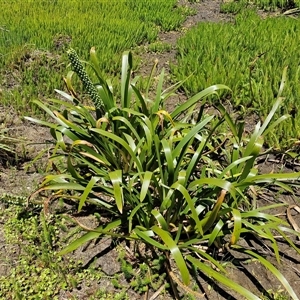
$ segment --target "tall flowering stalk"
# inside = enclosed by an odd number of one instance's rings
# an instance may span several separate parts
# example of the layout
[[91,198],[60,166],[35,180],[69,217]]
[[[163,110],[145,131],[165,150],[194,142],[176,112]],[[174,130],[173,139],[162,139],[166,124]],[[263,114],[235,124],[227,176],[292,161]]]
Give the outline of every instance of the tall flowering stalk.
[[67,52],[69,60],[70,60],[73,71],[77,74],[80,79],[82,83],[84,88],[91,98],[97,110],[98,108],[104,115],[104,107],[103,102],[100,97],[98,93],[96,88],[89,77],[85,69],[76,52],[74,49],[69,49]]

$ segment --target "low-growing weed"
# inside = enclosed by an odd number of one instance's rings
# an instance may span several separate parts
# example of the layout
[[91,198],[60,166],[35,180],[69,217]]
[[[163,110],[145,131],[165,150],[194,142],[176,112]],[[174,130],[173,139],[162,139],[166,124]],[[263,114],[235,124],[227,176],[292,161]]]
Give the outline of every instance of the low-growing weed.
[[[137,254],[134,264],[126,258],[126,253],[123,247],[119,251],[119,255],[118,259],[121,266],[121,270],[122,274],[126,280],[130,283],[130,287],[136,292],[140,294],[145,293],[150,288],[154,291],[156,291],[164,285],[166,289],[168,286],[165,281],[167,274],[165,271],[164,266],[166,259],[167,258],[163,256],[153,259],[148,258],[144,255],[140,257]],[[122,288],[117,280],[115,278],[115,287]]]
[[267,293],[269,295],[265,296],[262,296],[262,300],[270,300],[268,299],[277,300],[289,300],[290,298],[285,292],[283,289],[279,288],[277,289],[279,290],[268,290]]
[[[8,266],[7,274],[0,276],[0,299],[38,299],[45,300],[60,299],[64,293],[69,294],[72,299],[81,299],[77,296],[76,289],[81,289],[81,285],[84,283],[86,287],[93,284],[96,286],[88,299],[127,299],[126,291],[112,294],[96,288],[104,275],[99,268],[95,269],[92,265],[87,269],[82,267],[82,263],[80,260],[67,257],[63,258],[57,255],[57,248],[61,246],[59,237],[64,230],[68,230],[63,218],[58,216],[50,215],[45,216],[39,209],[30,210],[24,208],[24,206],[10,204],[7,208],[0,213],[0,218],[1,222],[5,223],[4,229],[5,239],[5,248],[9,249],[6,254],[1,256],[1,266]],[[103,298],[106,294],[108,298]]]
[[[5,236],[8,247],[17,249],[13,252],[8,254],[7,259],[12,261],[3,262],[9,264],[11,268],[7,277],[0,277],[1,286],[0,293],[0,299],[54,299],[59,292],[60,288],[67,287],[66,275],[59,266],[62,260],[56,258],[53,246],[54,240],[51,238],[57,238],[56,228],[48,224],[47,227],[51,231],[47,232],[40,227],[39,216],[32,212],[27,212],[19,206],[10,205],[5,211],[5,214],[1,214],[1,218],[5,220]],[[72,267],[76,268],[74,264]],[[45,224],[45,220],[42,222]]]

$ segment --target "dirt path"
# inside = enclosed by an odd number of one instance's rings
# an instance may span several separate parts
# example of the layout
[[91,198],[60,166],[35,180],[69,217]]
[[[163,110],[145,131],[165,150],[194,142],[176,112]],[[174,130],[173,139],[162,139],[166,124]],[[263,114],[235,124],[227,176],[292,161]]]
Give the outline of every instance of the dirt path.
[[149,57],[146,53],[143,57],[144,64],[139,68],[143,70],[148,66],[151,71],[151,64],[149,67],[149,59],[153,61],[154,59],[158,59],[161,67],[168,68],[169,63],[176,63],[176,51],[175,47],[177,41],[187,30],[201,22],[216,22],[227,21],[231,19],[231,17],[220,13],[220,4],[223,2],[220,0],[204,0],[199,3],[190,3],[186,1],[183,0],[179,1],[180,5],[186,5],[191,8],[195,11],[194,15],[188,17],[186,21],[183,23],[181,31],[177,31],[163,32],[159,34],[159,41],[167,43],[172,45],[172,51],[165,53],[150,53]]
[[[170,67],[171,64],[176,64],[176,42],[187,30],[201,22],[220,22],[232,20],[231,16],[220,13],[220,5],[223,0],[204,0],[199,3],[190,3],[186,0],[179,0],[180,5],[186,5],[194,10],[196,14],[189,16],[182,26],[181,31],[160,32],[158,40],[163,43],[166,43],[172,46],[170,51],[161,53],[146,52],[141,55],[141,63],[138,72],[139,75],[147,76],[150,74],[154,61],[158,59],[157,72],[157,76],[164,67],[165,71],[165,80],[166,88],[172,84],[170,77],[171,72]],[[177,95],[170,98],[166,104],[167,110],[171,109],[179,102],[186,100],[188,98],[182,93],[177,93]]]

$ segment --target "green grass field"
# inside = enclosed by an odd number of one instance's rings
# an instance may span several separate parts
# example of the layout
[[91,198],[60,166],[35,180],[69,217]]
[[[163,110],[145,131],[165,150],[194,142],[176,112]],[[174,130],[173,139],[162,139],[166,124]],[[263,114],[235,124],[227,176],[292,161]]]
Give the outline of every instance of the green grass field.
[[280,144],[288,147],[298,140],[300,133],[300,121],[298,112],[300,108],[300,69],[299,60],[300,50],[298,41],[300,40],[300,20],[285,16],[261,18],[254,11],[245,11],[235,17],[235,21],[228,23],[201,23],[186,33],[177,43],[178,52],[177,57],[177,64],[172,67],[173,74],[176,79],[183,79],[192,74],[191,78],[184,84],[186,92],[193,94],[202,89],[216,83],[222,83],[228,85],[232,90],[232,94],[223,94],[223,99],[228,100],[233,107],[238,107],[248,115],[256,113],[263,118],[269,111],[277,96],[283,69],[288,65],[288,73],[286,85],[283,95],[285,99],[284,105],[279,114],[292,114],[292,118],[287,122],[283,123],[269,139],[277,148]]
[[[0,82],[3,87],[0,92],[1,104],[14,106],[22,114],[28,111],[30,99],[53,97],[55,88],[62,89],[64,84],[62,78],[66,73],[67,64],[66,51],[69,46],[75,48],[81,58],[86,59],[90,48],[95,45],[103,75],[112,76],[113,87],[119,75],[120,55],[124,51],[145,43],[152,43],[151,49],[155,49],[160,45],[155,42],[159,31],[173,30],[179,27],[191,11],[185,7],[176,6],[176,1],[130,1],[113,2],[103,1],[89,1],[83,4],[77,1],[26,1],[20,6],[19,0],[1,2],[0,27]],[[288,77],[284,93],[286,99],[284,107],[280,113],[293,113],[293,119],[281,125],[275,136],[269,138],[278,146],[291,147],[298,140],[300,132],[298,117],[300,89],[299,80],[299,64],[297,58],[299,54],[298,41],[300,36],[299,21],[287,16],[263,19],[248,11],[241,16],[237,15],[236,20],[229,24],[216,24],[202,23],[188,32],[178,42],[178,62],[172,69],[174,82],[180,80],[191,74],[192,78],[184,85],[186,92],[192,94],[214,83],[224,83],[234,91],[230,101],[234,107],[242,106],[246,113],[257,112],[263,117],[269,110],[278,91],[283,68],[288,65]],[[273,10],[277,7],[286,9],[299,5],[298,1],[251,1],[256,5],[267,10]],[[232,9],[232,5],[239,6],[244,11],[250,1],[242,0],[223,4]]]
[[1,97],[1,104],[12,104],[22,112],[27,110],[29,101],[33,98],[54,96],[54,88],[62,88],[63,84],[62,78],[66,73],[66,48],[71,47],[76,49],[81,58],[87,58],[90,48],[96,47],[103,74],[119,75],[120,59],[121,53],[144,43],[150,43],[156,40],[159,31],[165,31],[177,29],[191,11],[183,7],[176,6],[177,0],[160,1],[156,0],[149,1],[145,0],[137,1],[132,0],[120,1],[78,1],[74,0],[68,1],[61,0],[51,1],[25,1],[13,0],[11,1],[1,1],[0,30],[0,81],[4,86]]

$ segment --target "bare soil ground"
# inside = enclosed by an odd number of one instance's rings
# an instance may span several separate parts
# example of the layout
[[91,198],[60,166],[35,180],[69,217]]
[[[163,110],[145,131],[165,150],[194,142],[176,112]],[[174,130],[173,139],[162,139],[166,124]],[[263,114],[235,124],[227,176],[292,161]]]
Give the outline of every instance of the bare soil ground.
[[[7,126],[10,135],[19,139],[16,150],[20,158],[3,159],[0,168],[0,196],[4,193],[27,196],[32,193],[42,179],[47,155],[47,151],[42,159],[32,165],[27,164],[47,147],[46,141],[51,141],[51,137],[47,129],[25,122],[10,108],[1,108],[0,121]],[[176,63],[176,41],[186,30],[200,22],[222,22],[231,20],[230,16],[224,15],[219,12],[221,0],[204,0],[199,3],[189,4],[197,13],[186,20],[181,31],[161,33],[158,39],[173,46],[169,52],[161,53],[154,53],[144,52],[141,57],[142,61],[138,74],[149,74],[154,60],[158,58],[158,73],[164,66],[167,74],[170,74],[170,63]],[[84,286],[67,293],[62,291],[59,299],[68,299],[72,296],[76,296],[80,299],[87,299],[97,288],[101,287],[113,292],[115,289],[108,278],[120,271],[120,265],[117,259],[118,254],[116,248],[108,238],[98,243],[92,243],[85,249],[81,248],[75,251],[72,256],[76,259],[83,260],[83,265],[88,266],[92,258],[96,256],[96,265],[109,277],[89,287]],[[268,290],[276,291],[280,289],[279,282],[258,263],[245,263],[239,254],[231,250],[221,260],[228,262],[228,276],[235,281],[257,294],[261,294]],[[282,256],[282,264],[278,266],[274,257],[269,250],[268,245],[258,239],[251,241],[252,246],[264,253],[269,261],[275,264],[287,279],[300,298],[300,257],[289,247],[282,243],[280,249]],[[243,299],[236,294],[217,285],[205,274],[199,274],[197,283],[205,294],[204,299]],[[259,196],[258,201],[263,205],[267,203],[284,202],[292,205],[297,204],[297,199],[289,195],[277,196],[273,190]],[[12,262],[19,254],[9,245],[5,244],[3,228],[4,224],[0,223],[0,257]],[[285,163],[272,157],[275,161],[265,160],[260,163],[260,171],[267,173],[286,167]],[[129,299],[173,299],[173,295],[155,295],[155,290],[141,296],[128,288]],[[169,108],[186,99],[186,95],[178,93],[168,104]],[[0,275],[9,275],[11,267],[0,264]],[[286,217],[286,207],[273,212],[275,214],[281,214]],[[80,221],[90,226],[93,222],[85,217],[81,217]],[[300,215],[294,214],[294,221],[300,225]],[[179,287],[183,295],[186,293]],[[123,285],[128,285],[125,279]],[[179,2],[187,4],[184,0]]]

